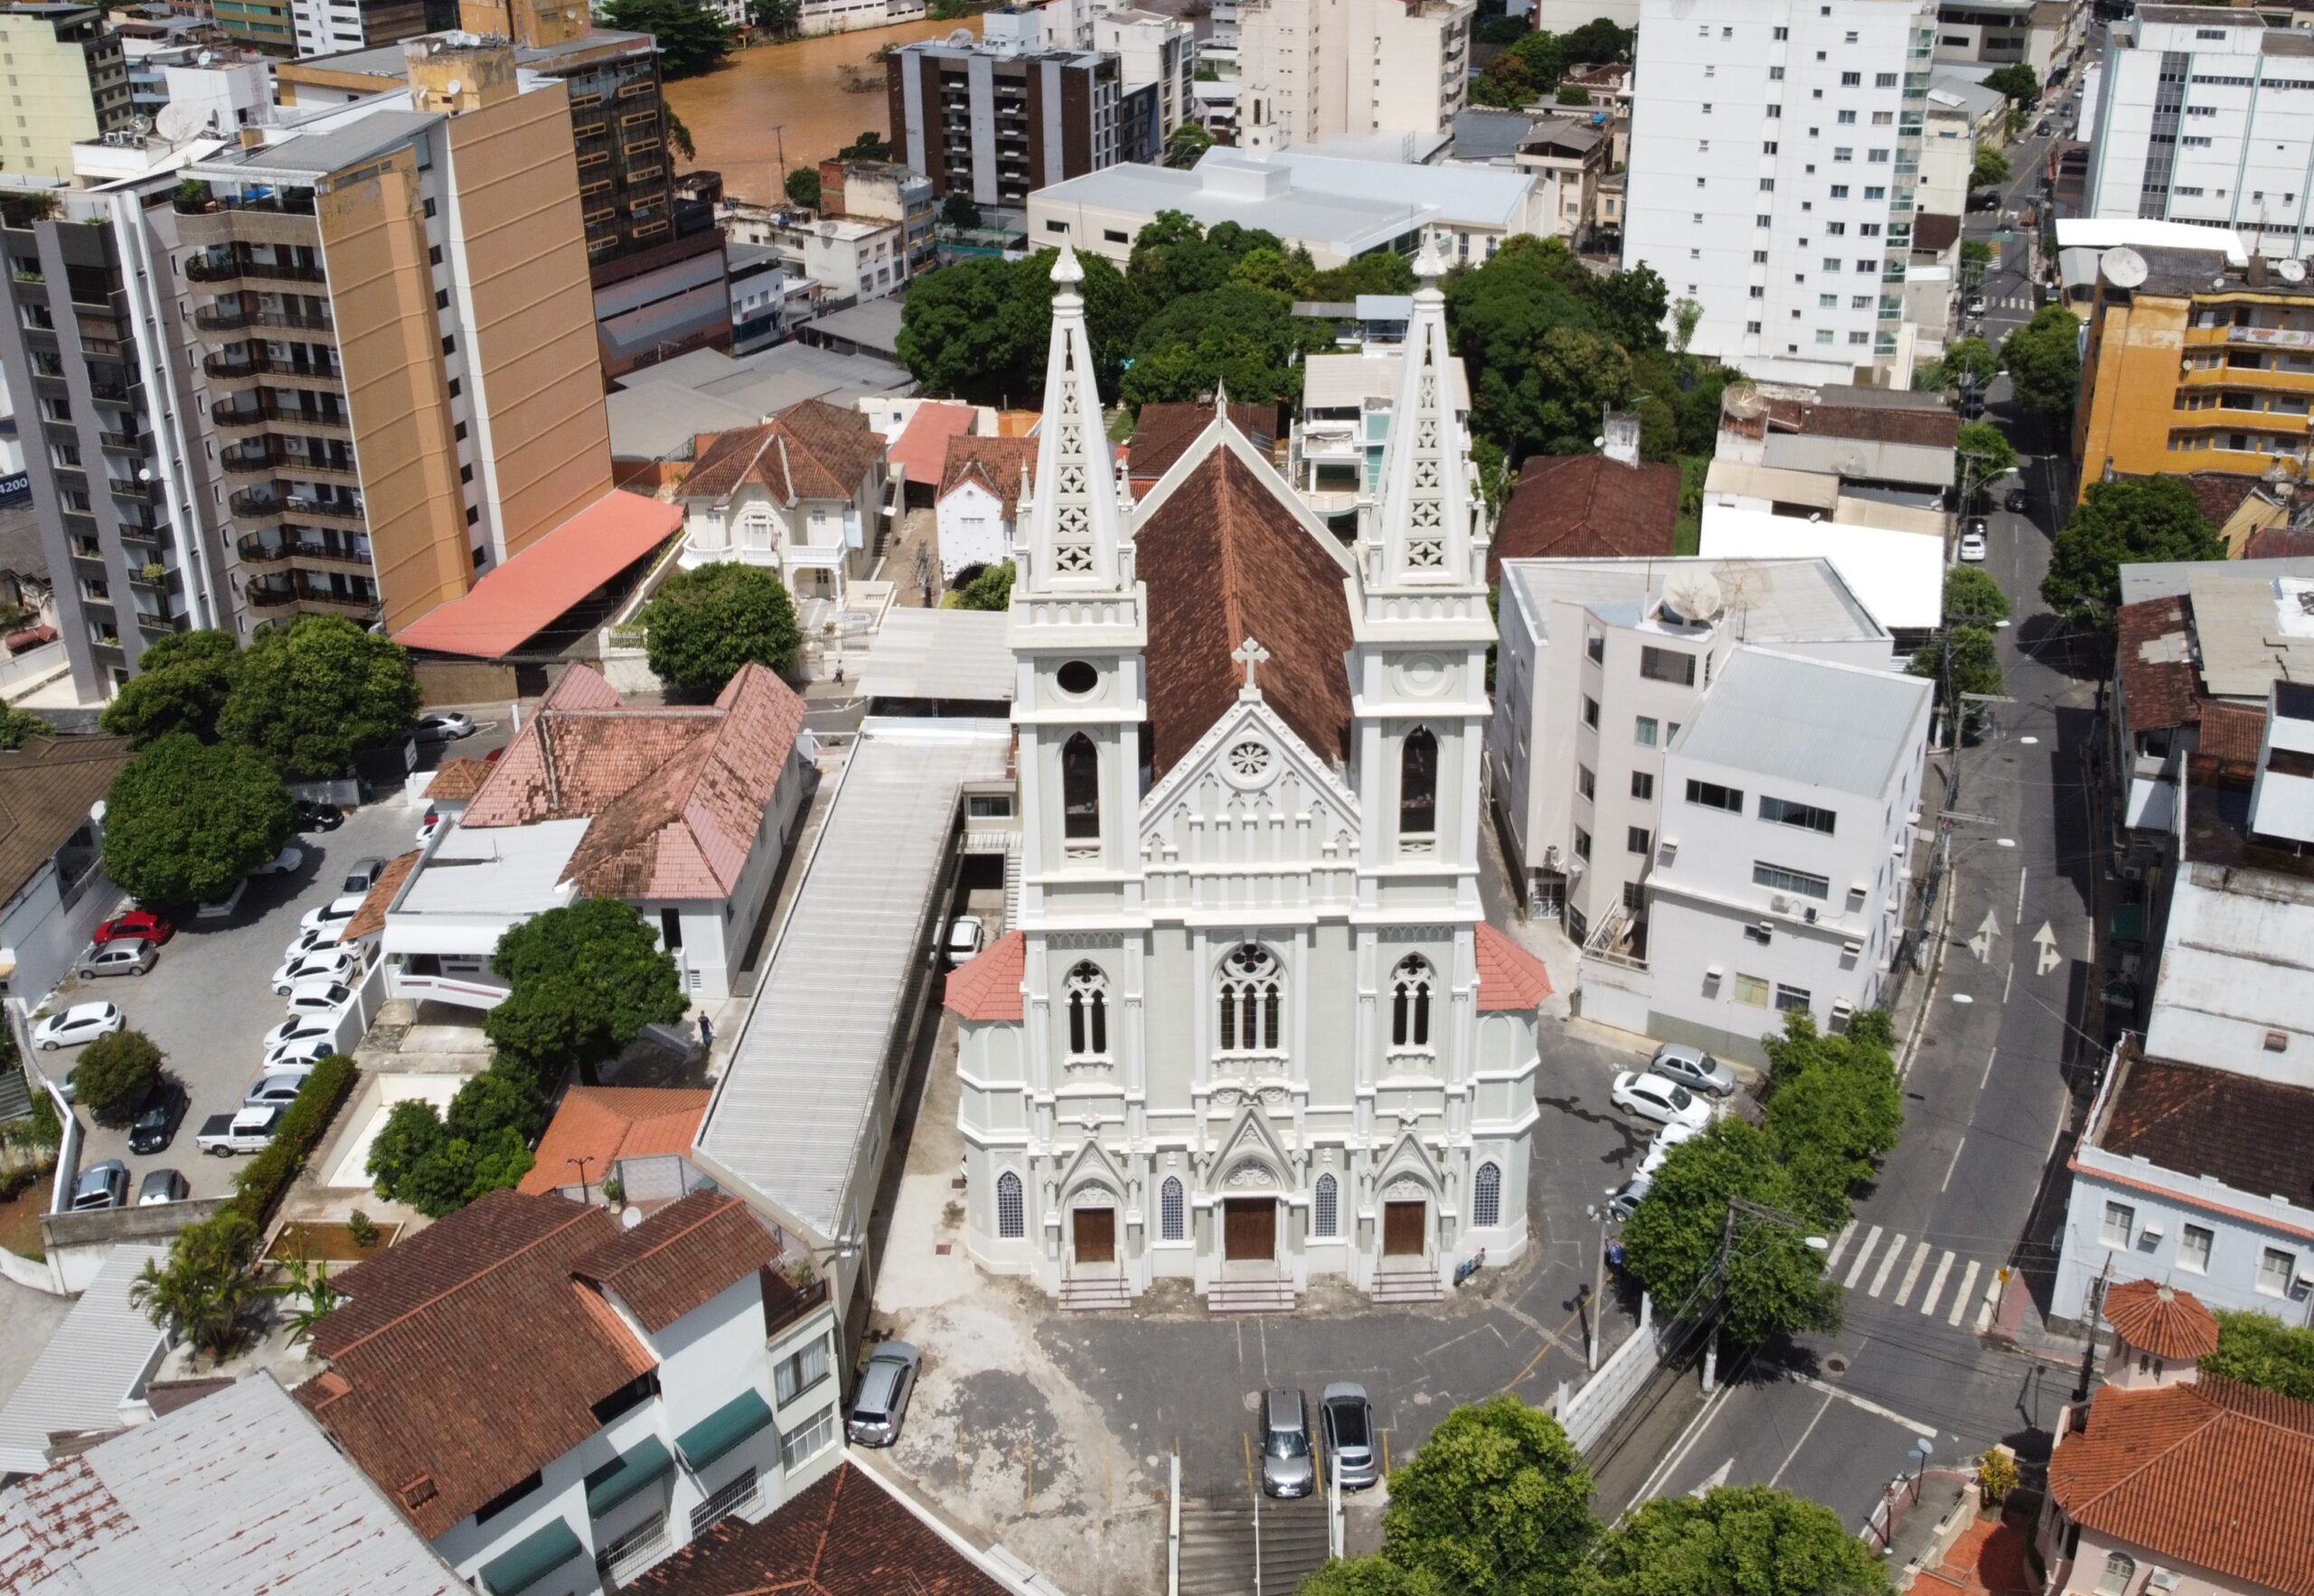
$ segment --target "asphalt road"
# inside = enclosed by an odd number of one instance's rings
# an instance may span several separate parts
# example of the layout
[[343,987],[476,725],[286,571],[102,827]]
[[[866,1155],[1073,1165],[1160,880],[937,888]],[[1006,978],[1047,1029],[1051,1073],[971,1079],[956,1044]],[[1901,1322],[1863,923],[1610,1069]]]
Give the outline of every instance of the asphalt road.
[[[2066,1125],[2073,1081],[2094,1065],[2096,1046],[2074,1028],[2093,970],[2091,872],[2102,869],[2084,783],[2097,690],[2086,658],[2039,602],[2036,589],[2046,565],[2054,487],[2037,458],[2026,470],[2036,496],[2035,517],[1990,514],[1989,569],[2008,593],[2017,622],[1999,634],[2008,697],[1979,742],[1963,749],[1948,810],[1967,817],[1951,826],[1950,920],[1942,971],[1908,1077],[1905,1138],[1832,1250],[1831,1276],[1845,1287],[1845,1329],[1747,1360],[1660,1467],[1645,1493],[1685,1492],[1715,1481],[1774,1483],[1822,1501],[1860,1526],[1924,1435],[1935,1460],[1952,1464],[2005,1440],[2030,1458],[2046,1456],[2046,1427],[2072,1386],[2069,1372],[1989,1338],[2004,1268],[2021,1271],[2025,1287],[2006,1295],[2010,1315],[2045,1313],[2053,1217],[2063,1210],[2061,1175],[2044,1191],[2043,1176]],[[2005,379],[1992,392],[1992,419],[2004,419]]]

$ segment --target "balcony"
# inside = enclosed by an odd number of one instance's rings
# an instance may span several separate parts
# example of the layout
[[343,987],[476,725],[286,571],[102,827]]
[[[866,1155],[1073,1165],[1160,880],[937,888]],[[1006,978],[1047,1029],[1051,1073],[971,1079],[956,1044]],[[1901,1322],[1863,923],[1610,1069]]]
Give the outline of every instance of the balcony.
[[317,266],[289,262],[259,260],[237,250],[222,260],[199,256],[187,259],[183,270],[188,281],[206,285],[228,285],[244,280],[261,281],[280,281],[318,284],[326,282],[325,273]]
[[202,247],[257,244],[318,249],[320,241],[310,191],[178,198],[174,202],[179,213],[178,234],[183,244]]
[[349,433],[350,418],[342,411],[286,404],[268,395],[253,406],[223,401],[211,405],[212,421],[223,427],[253,427],[275,424],[293,427],[308,427]]
[[251,329],[266,329],[319,334],[334,341],[334,323],[327,315],[229,307],[222,303],[195,310],[192,319],[197,331],[238,339]]
[[285,607],[296,602],[298,596],[293,587],[272,587],[260,580],[252,579],[244,589],[247,601],[253,608],[267,609]]
[[359,480],[353,459],[294,453],[275,444],[249,440],[220,451],[219,464],[229,474],[278,474],[298,478],[353,482]]
[[229,497],[228,506],[236,520],[265,520],[286,518],[342,523],[356,528],[366,528],[366,519],[361,505],[353,502],[317,500],[300,495],[283,493],[276,487],[239,490]]
[[374,596],[359,596],[335,592],[321,585],[301,580],[297,582],[295,591],[296,600],[302,608],[319,613],[342,615],[366,621],[378,615],[382,608]]
[[284,384],[308,384],[323,386],[334,390],[342,386],[343,375],[334,363],[318,364],[309,361],[304,363],[272,359],[260,346],[235,354],[218,352],[204,357],[202,363],[204,375],[222,382],[268,381]]
[[237,540],[236,549],[239,558],[243,564],[270,564],[287,560],[291,551],[287,545],[267,543],[252,532]]
[[368,577],[374,572],[366,539],[344,539],[298,537],[287,548],[298,569],[311,568],[325,574],[334,572]]

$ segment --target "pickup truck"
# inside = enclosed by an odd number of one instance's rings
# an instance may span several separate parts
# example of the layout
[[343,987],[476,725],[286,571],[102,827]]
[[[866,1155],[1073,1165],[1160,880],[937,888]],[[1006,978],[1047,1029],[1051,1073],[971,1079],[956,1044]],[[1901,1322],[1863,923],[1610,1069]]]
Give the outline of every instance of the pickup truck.
[[202,1151],[214,1156],[224,1157],[260,1151],[270,1142],[284,1111],[278,1105],[246,1107],[234,1113],[212,1115],[205,1120],[195,1140]]

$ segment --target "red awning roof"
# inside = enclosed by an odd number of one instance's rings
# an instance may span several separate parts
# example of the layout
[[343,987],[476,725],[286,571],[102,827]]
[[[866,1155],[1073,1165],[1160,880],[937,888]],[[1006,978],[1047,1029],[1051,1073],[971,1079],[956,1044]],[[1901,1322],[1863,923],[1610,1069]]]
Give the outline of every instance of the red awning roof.
[[396,641],[411,648],[483,658],[499,658],[513,651],[627,568],[654,550],[680,530],[683,517],[680,506],[615,490],[481,578],[466,596],[437,606],[396,635]]

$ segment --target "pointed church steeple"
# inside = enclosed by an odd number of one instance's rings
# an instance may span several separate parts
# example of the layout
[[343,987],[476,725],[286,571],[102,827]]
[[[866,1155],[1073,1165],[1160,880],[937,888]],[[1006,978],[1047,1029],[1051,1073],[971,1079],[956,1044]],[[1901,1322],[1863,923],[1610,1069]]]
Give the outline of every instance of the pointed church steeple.
[[1124,503],[1105,433],[1085,318],[1085,301],[1078,286],[1086,274],[1072,248],[1065,243],[1050,276],[1055,285],[1046,385],[1032,495],[1020,513],[1014,549],[1023,590],[1034,594],[1117,591],[1133,584]]
[[1467,430],[1458,413],[1440,278],[1447,267],[1434,238],[1425,240],[1415,263],[1416,286],[1376,500],[1363,513],[1360,565],[1369,590],[1469,586],[1483,583],[1487,537],[1483,507],[1470,459]]

